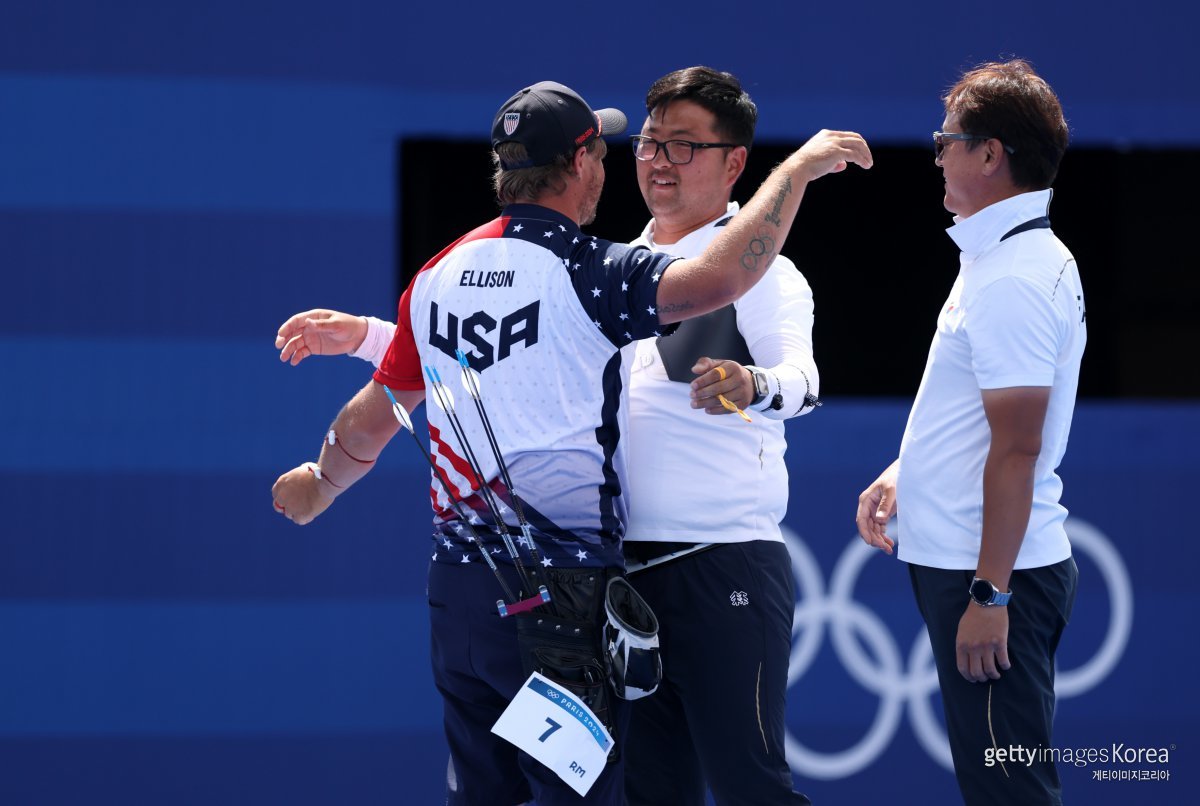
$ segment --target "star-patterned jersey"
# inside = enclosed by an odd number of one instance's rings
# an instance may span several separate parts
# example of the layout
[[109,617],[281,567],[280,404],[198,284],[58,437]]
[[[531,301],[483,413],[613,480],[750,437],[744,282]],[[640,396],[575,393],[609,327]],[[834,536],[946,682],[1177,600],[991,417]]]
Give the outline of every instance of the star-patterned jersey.
[[[464,387],[456,350],[462,350],[478,374],[482,402],[543,566],[619,566],[627,510],[621,493],[625,459],[620,439],[627,431],[620,348],[634,340],[670,332],[675,327],[660,325],[656,309],[658,281],[674,257],[585,235],[568,217],[537,205],[509,205],[498,218],[465,235],[429,262],[414,278],[400,301],[395,335],[374,379],[395,390],[425,390],[431,454],[441,475],[464,506],[463,512],[496,562],[511,562],[468,460],[472,453],[500,509],[500,516],[526,565],[531,558],[476,404]],[[434,512],[434,561],[456,563],[481,560],[468,525],[463,523],[441,485],[432,479],[430,491]],[[436,371],[450,394],[467,446],[461,445],[448,413],[440,408],[427,382],[426,366]]]

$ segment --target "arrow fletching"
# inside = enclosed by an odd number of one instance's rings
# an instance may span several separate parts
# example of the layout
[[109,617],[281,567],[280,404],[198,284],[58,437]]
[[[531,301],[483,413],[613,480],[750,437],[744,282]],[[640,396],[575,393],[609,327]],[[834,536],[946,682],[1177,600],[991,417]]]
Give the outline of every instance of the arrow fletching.
[[453,410],[455,405],[453,396],[448,388],[439,380],[435,385],[435,390],[434,399],[441,410]]
[[385,392],[391,402],[393,414],[399,423],[407,430],[415,433],[414,429],[410,416],[403,406],[399,404],[391,390],[386,386],[384,386]]
[[470,396],[476,400],[480,400],[480,377],[478,373],[468,366],[464,366],[461,371],[461,380],[464,388]]
[[472,369],[466,356],[465,352],[460,349],[455,351],[461,367],[461,381],[464,388],[473,399],[480,400],[480,378],[479,373]]
[[436,369],[426,364],[424,368],[427,377],[431,384],[430,389],[434,400],[440,409],[444,411],[448,409],[453,411],[454,407],[454,400],[450,391],[442,382],[439,374]]

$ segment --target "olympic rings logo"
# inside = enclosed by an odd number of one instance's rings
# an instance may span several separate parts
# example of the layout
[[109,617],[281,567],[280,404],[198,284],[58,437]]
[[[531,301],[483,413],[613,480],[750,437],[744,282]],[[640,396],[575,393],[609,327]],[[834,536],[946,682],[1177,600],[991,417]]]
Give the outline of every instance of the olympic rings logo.
[[[781,526],[797,583],[798,599],[793,618],[793,643],[788,676],[789,688],[807,674],[820,648],[826,627],[839,660],[856,684],[880,698],[879,708],[864,737],[852,747],[831,754],[808,749],[788,731],[785,737],[787,762],[799,776],[822,780],[842,779],[860,771],[878,759],[894,738],[906,709],[919,744],[941,767],[953,769],[947,736],[935,710],[933,696],[939,688],[927,631],[922,626],[904,659],[897,642],[878,615],[854,599],[854,586],[865,564],[879,553],[855,536],[839,558],[826,591],[820,567],[805,543],[786,526]],[[1074,553],[1086,554],[1097,564],[1111,603],[1106,637],[1094,656],[1078,669],[1056,671],[1056,693],[1059,698],[1078,696],[1096,687],[1111,671],[1124,653],[1132,628],[1133,592],[1126,566],[1110,540],[1096,528],[1076,518],[1067,519],[1065,526]]]

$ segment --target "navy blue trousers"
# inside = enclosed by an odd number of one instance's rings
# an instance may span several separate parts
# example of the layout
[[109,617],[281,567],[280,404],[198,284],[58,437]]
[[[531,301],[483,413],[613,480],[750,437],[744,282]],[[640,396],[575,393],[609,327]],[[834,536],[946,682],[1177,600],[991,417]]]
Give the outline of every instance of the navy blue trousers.
[[1072,557],[1052,566],[1014,571],[1009,584],[1014,596],[1007,606],[1009,615],[1008,652],[1012,668],[1000,671],[1001,678],[980,683],[968,682],[957,670],[956,641],[959,621],[968,605],[968,589],[975,571],[945,570],[909,564],[910,576],[917,603],[927,626],[936,663],[956,777],[967,806],[1061,806],[1061,782],[1053,762],[997,763],[996,749],[1019,747],[1025,752],[1050,747],[1054,705],[1054,656],[1073,607],[1079,573]]
[[626,790],[631,806],[704,806],[706,784],[719,806],[738,804],[810,804],[806,797],[794,791],[784,747],[786,689],[795,598],[789,554],[783,542],[752,541],[719,546],[634,573],[629,580],[653,609],[659,619],[664,678],[657,693],[633,703],[626,753]]
[[[623,806],[623,740],[628,720],[628,703],[611,696],[618,755],[611,761],[585,797],[581,797],[549,769],[490,731],[528,676],[523,670],[514,618],[499,618],[495,601],[503,596],[500,586],[487,565],[475,562],[458,565],[430,563],[428,594],[431,632],[431,656],[434,680],[444,702],[444,729],[450,752],[447,786],[447,806],[515,806],[536,798],[537,806]],[[515,591],[518,587],[511,568],[501,566]]]

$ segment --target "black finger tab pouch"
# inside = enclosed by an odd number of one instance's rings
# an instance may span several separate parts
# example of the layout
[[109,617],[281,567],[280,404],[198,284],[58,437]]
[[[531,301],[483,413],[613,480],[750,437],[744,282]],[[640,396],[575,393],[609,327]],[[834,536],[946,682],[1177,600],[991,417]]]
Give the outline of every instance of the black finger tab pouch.
[[[537,672],[576,696],[591,709],[615,738],[609,703],[610,693],[600,636],[608,572],[599,568],[571,569],[543,568],[534,572],[534,583],[546,585],[551,601],[530,613],[517,616],[518,643],[525,673]],[[615,742],[609,760],[615,759]]]

